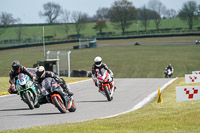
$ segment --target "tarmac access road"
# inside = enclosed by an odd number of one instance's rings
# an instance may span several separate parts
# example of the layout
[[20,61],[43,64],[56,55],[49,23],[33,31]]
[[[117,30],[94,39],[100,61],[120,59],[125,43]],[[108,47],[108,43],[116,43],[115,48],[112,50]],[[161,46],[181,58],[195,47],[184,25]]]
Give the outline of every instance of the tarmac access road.
[[79,122],[108,117],[114,116],[131,110],[135,106],[142,101],[151,94],[156,92],[157,90],[171,81],[173,79],[157,78],[140,78],[136,79],[126,78],[121,79],[115,79],[115,84],[117,88],[114,94],[114,99],[109,103],[106,98],[102,94],[98,92],[98,88],[96,87],[91,79],[84,81],[70,84],[70,88],[71,87],[74,94],[75,103],[77,107],[77,111],[72,113],[68,112],[62,115],[59,111],[54,105],[49,103],[41,105],[40,108],[38,108],[31,110],[28,107],[20,98],[19,95],[14,95],[0,96],[0,131],[12,129],[26,128],[35,126],[39,126],[52,125],[66,123],[72,123]]

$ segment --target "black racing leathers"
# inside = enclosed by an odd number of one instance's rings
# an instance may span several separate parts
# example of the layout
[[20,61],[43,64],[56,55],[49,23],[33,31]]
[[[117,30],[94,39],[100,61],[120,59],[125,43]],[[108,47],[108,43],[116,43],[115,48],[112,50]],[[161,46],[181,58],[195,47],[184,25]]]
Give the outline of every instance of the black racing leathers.
[[55,79],[58,84],[62,83],[62,80],[54,73],[50,71],[45,71],[45,77],[39,78],[38,76],[36,79],[36,83],[37,81],[40,85],[44,79],[50,77]]
[[64,80],[60,79],[56,74],[50,71],[45,71],[45,77],[40,78],[36,77],[38,78],[35,80],[38,84],[42,85],[41,84],[44,79],[49,77],[54,78],[57,83],[60,84],[64,91],[68,93],[68,95],[72,96],[73,94],[69,89],[66,84]]
[[20,66],[18,71],[17,72],[13,72],[15,71],[11,69],[9,74],[10,78],[9,82],[11,85],[16,83],[15,82],[15,81],[18,74],[22,73],[27,74],[33,81],[33,77],[32,74],[25,68],[27,67],[21,66]]
[[92,70],[92,75],[96,77],[97,76],[96,73],[98,71],[102,74],[101,72],[103,72],[100,70],[104,69],[108,71],[109,74],[110,72],[111,77],[113,77],[113,73],[108,67],[105,63],[102,63],[100,67],[98,67],[94,64],[93,63]]

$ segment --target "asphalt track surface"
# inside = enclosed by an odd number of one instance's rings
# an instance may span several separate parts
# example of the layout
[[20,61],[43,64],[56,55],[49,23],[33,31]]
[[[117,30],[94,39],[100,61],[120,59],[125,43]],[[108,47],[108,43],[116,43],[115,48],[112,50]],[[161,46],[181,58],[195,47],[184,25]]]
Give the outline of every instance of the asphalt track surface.
[[62,115],[54,105],[49,103],[41,105],[39,109],[30,110],[26,104],[22,102],[19,96],[17,95],[0,96],[0,131],[12,129],[27,128],[27,127],[40,126],[60,124],[65,123],[69,123],[80,122],[95,119],[110,117],[129,111],[135,106],[142,101],[147,97],[154,92],[154,93],[160,88],[167,83],[173,79],[164,79],[152,78],[130,79],[115,79],[115,84],[117,88],[114,94],[114,99],[109,103],[106,98],[102,94],[98,92],[98,88],[94,86],[93,80],[89,80],[82,82],[75,83],[70,85],[74,94],[75,103],[77,107],[77,111],[72,113],[68,112]]

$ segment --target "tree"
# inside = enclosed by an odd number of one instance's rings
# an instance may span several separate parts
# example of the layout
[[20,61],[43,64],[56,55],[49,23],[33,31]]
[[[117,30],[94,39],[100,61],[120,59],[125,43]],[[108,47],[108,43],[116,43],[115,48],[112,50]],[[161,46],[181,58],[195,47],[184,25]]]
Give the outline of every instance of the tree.
[[153,12],[155,12],[151,10],[146,8],[145,4],[142,8],[138,9],[137,10],[137,14],[138,20],[141,20],[141,24],[145,29],[146,32],[147,30],[147,28],[149,24],[151,18],[153,18],[152,15]]
[[166,9],[167,11],[166,7],[167,6],[165,6],[158,0],[150,0],[148,4],[149,9],[150,9],[156,12],[158,14],[154,16],[154,22],[157,30],[159,30],[160,25],[161,21],[161,18],[164,13],[165,15]]
[[23,31],[23,26],[22,28],[21,20],[18,18],[16,21],[17,25],[16,26],[15,32],[16,32],[18,40],[20,41],[22,39]]
[[176,10],[172,9],[170,9],[166,11],[165,16],[167,18],[174,18],[178,15],[177,14]]
[[133,5],[132,2],[130,2],[126,0],[118,0],[120,1],[115,1],[111,8],[110,7],[109,13],[109,17],[111,22],[113,22],[116,29],[121,29],[123,34],[125,33],[126,29],[130,27],[133,22],[132,19],[133,21],[136,17],[136,9]]
[[40,10],[39,15],[43,17],[47,17],[46,21],[51,24],[51,23],[55,23],[57,18],[59,17],[62,12],[61,6],[58,4],[51,2],[49,2],[43,5],[44,12],[41,12]]
[[193,26],[195,21],[197,20],[198,16],[198,7],[196,2],[194,1],[189,1],[185,3],[184,2],[183,6],[180,11],[178,17],[179,15],[180,19],[186,22],[187,22],[187,23],[189,27],[189,29],[192,29]]
[[70,29],[69,25],[70,21],[70,12],[66,10],[65,9],[62,13],[62,22],[61,29],[65,32],[67,37],[68,37],[68,33]]
[[15,23],[16,21],[17,20],[13,18],[12,14],[4,12],[3,11],[0,15],[0,37],[4,32],[5,34],[6,29],[7,31],[8,26]]
[[80,34],[81,30],[82,30],[86,27],[87,21],[87,17],[88,15],[87,14],[76,11],[75,10],[72,14],[72,21],[73,21],[75,25],[75,29],[77,33],[77,34],[80,38]]
[[97,32],[98,30],[100,35],[101,35],[104,28],[108,28],[107,27],[105,20],[98,20],[96,23],[96,24],[93,28],[97,30]]
[[108,12],[109,14],[109,8],[99,8],[96,12],[96,16],[98,19],[99,20],[107,20],[109,17]]

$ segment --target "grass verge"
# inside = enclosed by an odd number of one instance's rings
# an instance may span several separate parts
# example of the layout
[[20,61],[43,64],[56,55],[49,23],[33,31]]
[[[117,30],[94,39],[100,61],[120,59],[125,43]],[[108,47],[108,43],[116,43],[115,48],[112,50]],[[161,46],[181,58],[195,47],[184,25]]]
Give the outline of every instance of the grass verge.
[[200,120],[200,108],[199,101],[194,101],[176,102],[176,94],[175,90],[177,86],[193,86],[200,85],[200,83],[190,84],[185,84],[184,78],[179,78],[168,86],[165,89],[162,93],[163,98],[164,102],[156,105],[156,98],[150,103],[143,108],[137,110],[126,114],[120,115],[116,117],[104,119],[97,119],[84,122],[74,123],[69,123],[57,125],[41,126],[23,129],[16,130],[12,130],[4,131],[4,133],[19,133],[24,132],[34,133],[41,132],[45,133],[50,132],[57,132],[84,133],[98,133],[102,132],[107,133],[147,133],[145,132],[152,133],[158,132],[161,133],[196,133],[200,131],[200,126],[199,128]]

